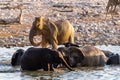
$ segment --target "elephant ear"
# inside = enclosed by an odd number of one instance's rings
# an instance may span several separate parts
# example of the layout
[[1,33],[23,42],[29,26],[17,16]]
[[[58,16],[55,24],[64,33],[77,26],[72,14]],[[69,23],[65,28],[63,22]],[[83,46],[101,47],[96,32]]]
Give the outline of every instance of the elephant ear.
[[80,61],[82,61],[84,59],[84,55],[80,48],[72,46],[68,48],[68,49],[70,56],[75,56],[73,57],[77,56],[75,57],[80,57]]
[[35,20],[36,24],[36,27],[40,30],[44,29],[43,28],[43,17],[41,15],[39,18],[38,16]]

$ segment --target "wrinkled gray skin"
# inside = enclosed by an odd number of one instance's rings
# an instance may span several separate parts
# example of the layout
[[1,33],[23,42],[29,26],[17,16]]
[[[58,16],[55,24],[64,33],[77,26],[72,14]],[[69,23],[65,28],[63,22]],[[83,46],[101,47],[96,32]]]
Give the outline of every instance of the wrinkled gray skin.
[[[71,46],[75,47],[79,47],[80,49],[80,46],[79,45],[68,42],[69,43],[64,43],[63,45],[68,48],[69,47],[73,47]],[[100,50],[106,55],[104,56],[109,57],[113,55],[114,55],[114,53],[110,51],[106,50]],[[60,49],[60,48],[59,47],[59,49]]]
[[114,55],[114,53],[110,51],[106,50],[101,50],[105,55],[105,56],[109,58],[110,56]]
[[103,52],[100,50],[94,47],[90,46],[91,47],[87,46],[86,46],[81,49],[77,47],[73,46],[70,47],[70,45],[68,49],[68,47],[59,47],[58,49],[59,51],[63,51],[65,54],[63,55],[67,58],[65,58],[68,63],[71,67],[75,67],[86,66],[104,66],[107,59]]
[[109,65],[118,65],[119,64],[120,66],[120,55],[119,54],[115,54],[111,56],[110,56],[107,61],[106,64]]
[[64,52],[63,56],[64,56],[68,64],[72,67],[77,67],[79,63],[80,64],[84,58],[83,54],[82,53],[78,48],[74,47],[66,48],[68,47],[60,47],[59,46],[58,51]]
[[24,50],[23,49],[19,49],[12,55],[11,64],[13,66],[19,66],[21,62],[20,63],[21,57],[24,53]]
[[[52,71],[54,70],[53,67],[54,66],[57,64],[61,64],[61,63],[65,65],[69,70],[73,70],[72,69],[67,63],[64,59],[61,53],[58,52],[47,48],[36,48],[30,47],[32,48],[28,48],[24,53],[24,54],[17,57],[17,56],[15,58],[17,59],[12,60],[12,64],[14,62],[18,63],[17,62],[21,65],[21,70],[27,70],[32,71],[40,69],[44,69],[46,71]],[[15,60],[19,59],[20,61],[20,62]],[[17,53],[18,56],[19,54],[21,53]],[[49,63],[49,68],[48,66]]]

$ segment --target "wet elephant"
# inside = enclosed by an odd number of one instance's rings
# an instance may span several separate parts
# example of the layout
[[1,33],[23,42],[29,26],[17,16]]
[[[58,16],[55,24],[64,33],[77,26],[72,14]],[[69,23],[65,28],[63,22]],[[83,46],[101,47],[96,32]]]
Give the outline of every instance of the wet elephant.
[[110,51],[106,50],[101,50],[106,56],[107,57],[109,58],[110,56],[114,55],[114,53]]
[[24,53],[24,50],[22,49],[18,49],[17,52],[16,50],[12,56],[11,63],[12,66],[17,66],[18,65],[19,66],[20,65],[21,57]]
[[107,61],[106,64],[109,65],[118,65],[119,64],[120,66],[120,55],[119,54],[115,54],[111,56],[110,56]]
[[31,70],[32,71],[40,69],[44,69],[46,71],[53,71],[54,69],[54,67],[52,67],[56,64],[61,64],[61,63],[65,65],[69,70],[73,70],[72,69],[67,63],[63,57],[62,53],[57,51],[52,50],[47,48],[35,48],[31,47],[33,48],[28,48],[25,52],[21,57],[21,63],[20,61],[21,69],[22,70]]
[[73,43],[67,42],[68,43],[64,43],[62,44],[66,47],[70,47],[72,46],[77,47],[81,47],[78,45]]
[[[106,57],[110,57],[110,56],[114,55],[114,53],[108,50],[101,50],[105,55]],[[72,46],[81,48],[80,47],[80,46],[76,44],[68,42],[63,44],[65,47],[71,47]],[[60,49],[60,48],[59,47],[59,49]]]
[[84,66],[104,66],[106,62],[107,58],[103,52],[99,49],[93,46],[87,46],[80,48],[72,46],[70,47],[66,48],[68,47],[62,47],[58,48],[58,50],[64,52],[65,54],[63,55],[67,58],[65,58],[68,63],[71,67]]

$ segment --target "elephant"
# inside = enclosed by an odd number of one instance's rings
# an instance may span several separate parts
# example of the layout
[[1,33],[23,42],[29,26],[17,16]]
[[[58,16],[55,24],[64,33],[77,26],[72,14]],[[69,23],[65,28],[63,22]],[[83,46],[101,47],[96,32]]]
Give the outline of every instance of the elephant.
[[118,65],[119,64],[120,66],[120,55],[119,54],[115,54],[111,56],[110,56],[107,61],[106,64],[109,65]]
[[73,43],[67,42],[68,43],[64,43],[62,44],[66,47],[76,46],[74,47],[81,47],[78,45]]
[[[23,71],[27,70],[28,71],[32,71],[40,69],[43,69],[45,71],[54,71],[54,65],[55,67],[57,63],[58,66],[58,64],[62,64],[66,66],[69,70],[73,70],[68,64],[65,60],[62,54],[64,53],[58,52],[58,51],[46,48],[39,48],[31,47],[29,48],[24,52],[22,56],[20,56],[20,60],[21,70]],[[12,63],[16,61],[11,60],[13,61]],[[18,58],[17,55],[16,57]],[[16,60],[15,58],[14,60]],[[19,53],[18,54],[19,56]]]
[[99,49],[93,46],[85,46],[81,48],[73,46],[69,47],[62,47],[58,48],[59,51],[64,52],[64,55],[66,60],[71,67],[75,67],[86,66],[104,66],[107,60],[107,58],[103,52]]
[[16,50],[12,56],[11,63],[12,66],[19,66],[20,65],[21,57],[24,53],[25,51],[22,49],[18,49],[17,52]]
[[[68,20],[64,20],[52,21],[48,19],[46,19],[41,16],[40,17],[36,17],[34,21],[33,22],[32,26],[29,33],[29,39],[30,43],[34,46],[37,46],[41,45],[43,49],[44,48],[46,48],[49,46],[47,45],[52,45],[52,49],[56,50],[58,45],[62,44],[67,42],[74,43],[74,28]],[[39,36],[41,35],[42,36],[42,40],[38,42],[36,42],[34,41],[34,37],[38,35]]]
[[110,51],[106,50],[101,50],[105,55],[105,56],[109,58],[110,56],[114,55],[114,53]]
[[[114,53],[108,50],[101,50],[105,55],[106,57],[110,57],[110,56],[114,55]],[[72,47],[70,46],[79,47],[80,49],[81,45],[80,47],[79,45],[68,42],[63,44],[65,47]],[[63,47],[59,48],[60,51],[61,48]]]

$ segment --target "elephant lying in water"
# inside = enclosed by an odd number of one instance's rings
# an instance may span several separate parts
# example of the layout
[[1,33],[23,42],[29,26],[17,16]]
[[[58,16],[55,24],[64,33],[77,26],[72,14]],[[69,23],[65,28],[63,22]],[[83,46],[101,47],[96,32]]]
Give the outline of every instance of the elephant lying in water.
[[119,64],[120,66],[120,55],[119,54],[115,54],[111,56],[110,56],[107,61],[106,64],[109,65],[118,65]]
[[[80,46],[76,44],[68,42],[63,44],[65,47],[71,47],[72,46],[80,48]],[[100,50],[106,55],[104,56],[109,57],[113,55],[114,55],[114,53],[110,51],[106,50]],[[60,47],[59,49],[61,49]]]
[[114,53],[110,51],[106,50],[101,50],[106,56],[107,57],[109,58],[110,56],[114,55]]
[[58,48],[58,50],[65,53],[64,56],[67,58],[65,58],[68,63],[71,67],[84,66],[104,66],[106,62],[107,58],[103,52],[99,49],[95,47],[91,46],[86,46],[81,48],[73,46],[68,46],[70,47],[62,47]]
[[30,70],[34,71],[32,70],[44,69],[46,71],[52,71],[54,70],[53,66],[55,66],[57,64],[61,64],[61,63],[65,65],[69,70],[73,70],[72,69],[67,63],[63,57],[62,53],[57,51],[52,50],[47,48],[35,48],[31,47],[33,48],[29,48],[21,55],[22,54],[18,52],[13,55],[12,58],[12,62],[11,62],[14,66],[19,63],[21,65],[21,69],[24,70]]

